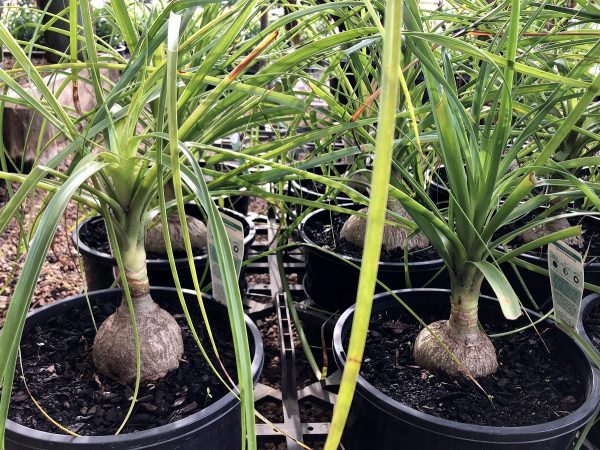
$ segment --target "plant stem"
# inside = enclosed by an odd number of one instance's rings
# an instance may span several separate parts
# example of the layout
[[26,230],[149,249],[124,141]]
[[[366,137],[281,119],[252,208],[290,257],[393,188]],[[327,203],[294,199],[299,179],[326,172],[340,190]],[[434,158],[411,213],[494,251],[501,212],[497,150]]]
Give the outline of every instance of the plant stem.
[[476,268],[467,266],[463,270],[457,271],[451,276],[451,311],[449,321],[450,328],[460,334],[465,334],[478,330],[478,306],[481,284],[483,280],[483,276]]
[[120,246],[121,252],[127,284],[133,300],[143,297],[149,293],[149,283],[146,265],[146,252],[144,242],[144,236],[145,224],[140,222],[136,223],[128,221],[125,227],[125,233],[122,237],[120,233],[117,234],[118,245]]

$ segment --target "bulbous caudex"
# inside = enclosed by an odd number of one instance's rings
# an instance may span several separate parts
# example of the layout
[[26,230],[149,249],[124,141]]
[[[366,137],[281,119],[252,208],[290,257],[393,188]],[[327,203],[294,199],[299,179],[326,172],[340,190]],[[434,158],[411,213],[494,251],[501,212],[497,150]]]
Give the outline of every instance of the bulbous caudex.
[[[145,246],[147,251],[152,253],[163,254],[167,253],[162,224],[159,217],[152,222],[148,228],[145,239]],[[189,232],[189,236],[192,249],[203,250],[207,249],[207,237],[208,233],[206,225],[200,220],[194,217],[185,215]],[[185,244],[181,225],[178,213],[176,212],[168,215],[167,220],[169,231],[170,241],[173,251],[185,251]]]
[[[141,373],[140,379],[141,383],[158,380],[171,371],[177,369],[183,353],[183,341],[180,327],[172,315],[158,306],[151,297],[146,267],[146,252],[144,247],[143,226],[133,226],[134,231],[118,241],[124,265],[125,274],[132,300],[134,313],[138,331],[141,361],[140,367]],[[94,341],[93,358],[97,370],[126,384],[132,384],[136,378],[136,358],[134,334],[129,307],[125,295],[118,310],[106,319],[99,328]]]
[[[529,243],[535,240],[556,232],[564,230],[571,226],[567,218],[562,217],[543,224],[532,227],[521,234],[521,237],[525,243]],[[571,246],[580,247],[584,246],[584,241],[582,235],[567,237],[564,241]]]
[[[404,227],[396,226],[386,223],[383,230],[382,247],[385,251],[390,251],[407,246],[408,251],[412,251],[428,247],[430,244],[427,238],[421,233],[410,236],[411,232]],[[366,234],[367,220],[364,216],[351,215],[345,222],[340,233],[342,238],[355,245],[362,248],[364,245],[364,238]],[[388,210],[392,211],[410,220],[410,216],[403,206],[396,199],[390,198],[388,201]],[[392,222],[394,221],[393,215],[387,214],[385,219]],[[369,211],[367,207],[359,211],[365,214]]]
[[[146,232],[145,241],[145,245],[146,251],[159,254],[165,254],[167,253],[162,224],[160,215],[151,220]],[[200,220],[192,216],[185,215],[191,246],[195,250],[203,250],[207,249],[208,231],[206,225]],[[174,211],[168,214],[167,219],[170,243],[173,251],[185,251],[185,245],[183,232],[178,212]],[[164,186],[165,200],[175,200],[175,195],[172,180]]]
[[[495,349],[490,339],[478,326],[478,301],[483,277],[475,268],[471,267],[451,275],[451,310],[449,319],[435,322],[429,325],[420,332],[416,339],[413,353],[416,364],[423,368],[441,370],[452,376],[464,376],[468,374],[478,379],[494,373],[498,367]],[[450,352],[460,361],[460,365],[453,359]]]

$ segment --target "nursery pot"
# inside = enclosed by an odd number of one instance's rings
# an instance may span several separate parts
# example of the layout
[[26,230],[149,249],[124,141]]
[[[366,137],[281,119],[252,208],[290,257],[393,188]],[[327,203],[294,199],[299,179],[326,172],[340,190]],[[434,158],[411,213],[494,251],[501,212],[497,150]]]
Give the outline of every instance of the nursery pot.
[[[345,255],[339,255],[335,257],[312,247],[305,246],[304,251],[306,266],[306,272],[303,281],[304,288],[308,296],[321,306],[331,311],[342,310],[355,302],[361,263],[361,258]],[[378,280],[391,289],[407,288],[406,270],[408,274],[411,287],[438,287],[447,285],[447,273],[442,259],[437,258],[432,260],[408,262],[389,262],[379,261]],[[300,240],[307,244],[316,245],[307,232],[307,228],[312,227],[314,223],[330,221],[330,217],[338,213],[323,209],[311,212],[302,222],[299,229]],[[339,206],[359,211],[364,206],[353,204],[344,204]],[[380,292],[385,291],[379,284],[376,289]],[[358,267],[353,267],[349,262]]]
[[[597,373],[593,370],[582,349],[564,333],[558,332],[557,342],[564,354],[569,355],[575,368],[585,381],[584,389],[586,398],[582,405],[567,416],[542,424],[515,427],[501,427],[478,425],[457,422],[430,415],[409,407],[385,395],[360,376],[342,441],[347,450],[367,449],[390,450],[402,447],[417,450],[443,449],[450,450],[512,449],[543,450],[563,450],[570,448],[577,431],[589,421],[597,410],[600,399],[600,385]],[[418,314],[433,312],[441,319],[449,317],[449,289],[407,289],[396,291],[397,295]],[[336,324],[333,343],[335,361],[342,370],[345,365],[346,355],[343,343],[350,332],[354,310],[354,305],[344,312]],[[386,293],[374,297],[372,315],[399,310],[404,307],[390,295]],[[480,301],[480,316],[484,318],[486,308],[490,314],[498,315],[500,308],[491,297],[481,296]],[[536,313],[529,312],[532,320],[539,317]],[[523,405],[514,405],[519,409]]]
[[[82,256],[88,290],[92,291],[111,287],[115,279],[113,270],[117,269],[117,263],[113,256],[105,252],[98,251],[85,244],[81,238],[82,228],[93,221],[104,221],[101,217],[95,216],[79,223],[72,235],[72,239],[79,252]],[[150,285],[173,287],[174,283],[168,259],[166,257],[159,259],[147,259],[147,269]],[[247,257],[249,249],[256,236],[255,224],[243,215],[235,211],[227,209],[220,209],[227,215],[240,221],[244,228],[244,237],[245,257]],[[186,256],[174,259],[182,288],[194,289],[192,278],[187,258]],[[205,254],[193,257],[199,282],[206,271],[203,285],[210,283],[210,274],[208,256],[205,252]],[[201,208],[192,203],[185,205],[186,214],[204,220]],[[240,287],[245,290],[245,281],[244,270],[243,266],[240,275]]]
[[[583,298],[580,313],[580,319],[577,326],[577,331],[579,334],[589,345],[596,353],[596,355],[600,356],[600,352],[592,342],[584,327],[584,322],[597,305],[600,303],[600,294],[592,294]],[[588,440],[597,447],[600,446],[600,422],[592,426],[587,436]],[[600,374],[600,370],[596,366],[595,372]]]
[[248,214],[249,208],[249,196],[245,195],[238,195],[232,196],[224,195],[219,197],[213,198],[216,203],[222,208],[226,210],[231,210],[235,211],[239,213],[244,217]]
[[[70,449],[95,450],[103,448],[119,450],[132,449],[168,449],[195,450],[199,448],[206,450],[236,450],[240,448],[241,438],[241,422],[239,401],[232,393],[228,393],[209,406],[180,420],[148,430],[115,435],[75,437],[35,430],[18,424],[12,421],[7,421],[6,437],[6,449],[11,450],[38,450]],[[77,295],[30,312],[25,323],[24,334],[34,330],[36,326],[54,316],[63,314],[75,307],[87,308],[85,295]],[[252,376],[255,384],[260,374],[264,358],[262,341],[258,329],[247,315],[245,319],[252,356]],[[122,291],[118,288],[87,293],[92,304],[108,303],[116,307],[121,301]],[[178,302],[176,289],[170,288],[150,288],[154,298],[160,304]],[[227,318],[227,308],[206,295],[203,300],[208,312],[213,317]],[[195,299],[195,292],[184,290],[185,296]]]
[[577,331],[582,338],[595,350],[597,355],[600,356],[600,350],[596,349],[584,327],[584,323],[588,317],[592,312],[596,306],[600,303],[600,294],[592,294],[583,298],[580,311],[580,315],[577,327]]
[[435,174],[431,169],[427,173],[427,177],[429,178],[427,191],[429,196],[435,203],[439,207],[447,207],[449,202],[450,196],[449,191],[446,185],[447,183],[447,175],[444,166],[440,166],[435,170]]
[[[46,46],[60,52],[67,53],[70,47],[69,28],[69,22],[76,18],[70,18],[68,12],[62,18],[66,20],[58,20],[54,22],[53,27],[60,29],[66,32],[65,34],[51,30],[45,31],[44,36]],[[47,12],[51,14],[57,15],[69,8],[69,1],[65,0],[39,0],[38,5],[41,10],[47,8]],[[58,63],[61,57],[51,52],[47,52],[46,56],[49,63]],[[44,24],[50,21],[50,16],[46,14],[43,19]],[[82,23],[80,15],[78,13],[76,20],[81,25]]]

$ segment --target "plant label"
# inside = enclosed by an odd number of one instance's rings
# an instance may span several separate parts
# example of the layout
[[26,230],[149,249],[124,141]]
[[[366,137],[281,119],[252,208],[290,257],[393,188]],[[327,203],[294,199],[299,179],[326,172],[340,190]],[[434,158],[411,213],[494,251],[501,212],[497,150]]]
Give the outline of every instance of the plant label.
[[567,325],[575,329],[578,320],[583,292],[584,278],[584,273],[582,256],[576,251],[562,241],[549,244],[548,249],[548,266],[550,277],[552,297],[555,315],[559,322]]
[[[221,212],[221,216],[230,242],[236,275],[236,283],[239,276],[244,255],[244,230],[241,222]],[[210,268],[211,272],[213,297],[221,303],[226,304],[226,299],[223,279],[221,269],[216,254],[216,248],[209,226],[208,241],[208,245]]]

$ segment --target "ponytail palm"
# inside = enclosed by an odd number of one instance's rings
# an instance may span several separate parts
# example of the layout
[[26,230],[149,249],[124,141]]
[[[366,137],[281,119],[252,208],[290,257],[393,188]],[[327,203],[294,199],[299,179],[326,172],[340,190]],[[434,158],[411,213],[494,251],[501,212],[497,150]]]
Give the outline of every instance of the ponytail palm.
[[[546,103],[531,105],[539,111],[544,111],[577,84],[583,82],[587,88],[576,90],[577,106],[549,140],[543,140],[530,165],[510,172],[509,167],[524,142],[536,136],[535,118],[531,127],[513,125],[519,97],[515,93],[515,82],[536,84],[538,77],[556,78],[551,73],[537,74],[516,59],[522,20],[520,2],[515,1],[510,4],[506,35],[489,44],[489,49],[479,49],[471,44],[457,39],[421,33],[418,11],[411,2],[405,22],[411,33],[407,45],[421,61],[432,108],[432,114],[439,140],[434,150],[446,169],[451,197],[446,216],[439,211],[428,212],[400,191],[395,191],[415,221],[447,263],[450,275],[451,318],[429,325],[417,338],[414,351],[415,361],[423,367],[438,368],[452,374],[466,374],[479,378],[492,373],[498,368],[493,344],[479,327],[477,313],[481,283],[485,277],[499,298],[503,313],[509,320],[520,316],[519,300],[497,264],[505,258],[493,259],[496,242],[508,242],[513,236],[497,236],[501,227],[535,211],[547,198],[534,198],[526,201],[536,183],[535,171],[548,172],[544,166],[557,150],[560,138],[568,134],[594,96],[599,80],[564,79],[566,86],[554,85],[556,95],[550,95]],[[478,74],[466,96],[458,91],[454,83],[452,54],[471,51],[473,68]],[[542,246],[549,242],[579,234],[579,227],[569,227],[535,240],[529,248]],[[524,246],[511,251],[511,257],[517,256],[528,249]],[[430,43],[438,44],[441,48],[435,54]],[[534,227],[538,222],[534,219],[527,227]],[[495,55],[501,52],[503,60],[497,60]]]
[[[474,70],[480,74],[473,82],[469,97],[461,96],[448,80],[454,80],[451,53],[477,49],[471,44],[450,38],[442,38],[421,33],[418,12],[413,6],[406,13],[406,25],[413,35],[408,44],[422,64],[436,130],[439,137],[436,152],[447,171],[450,200],[446,218],[437,211],[429,213],[397,191],[415,221],[429,238],[449,267],[451,290],[451,314],[449,319],[432,324],[421,332],[416,341],[414,351],[415,361],[423,367],[438,368],[452,374],[467,374],[478,377],[493,373],[497,367],[495,352],[491,342],[479,327],[477,313],[481,282],[486,278],[498,297],[504,315],[510,320],[520,316],[520,305],[515,293],[497,264],[507,258],[493,259],[496,244],[511,241],[515,236],[502,236],[501,227],[536,212],[536,208],[549,201],[549,197],[527,199],[536,183],[535,172],[548,173],[547,164],[596,94],[600,79],[588,80],[566,78],[563,85],[554,85],[545,103],[530,105],[539,111],[545,111],[563,96],[571,93],[573,84],[585,83],[585,88],[576,90],[576,106],[550,139],[538,140],[541,144],[527,165],[511,172],[510,166],[524,142],[535,137],[536,126],[544,116],[525,117],[517,127],[513,125],[520,98],[514,82],[519,79],[518,87],[533,86],[543,77],[554,78],[552,73],[535,74],[527,65],[518,65],[517,54],[521,29],[521,2],[515,1],[510,4],[506,35],[479,52],[482,57],[473,59]],[[578,226],[568,228],[543,236],[528,245],[514,249],[509,256],[514,257],[532,248],[540,247],[550,242],[580,234]],[[500,69],[492,60],[492,55],[501,51],[505,61]],[[544,221],[537,217],[526,225],[530,229]],[[431,41],[441,46],[438,56],[431,50]]]

